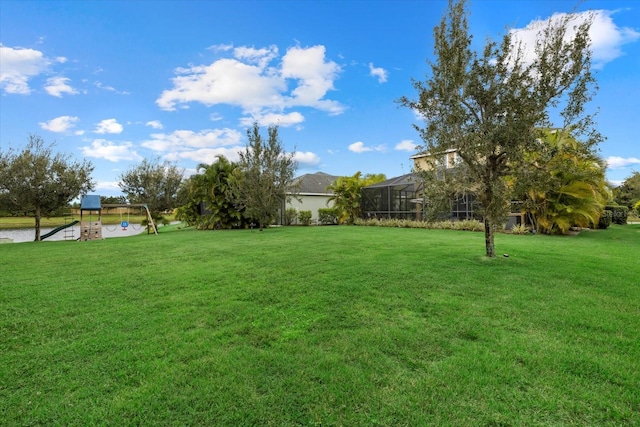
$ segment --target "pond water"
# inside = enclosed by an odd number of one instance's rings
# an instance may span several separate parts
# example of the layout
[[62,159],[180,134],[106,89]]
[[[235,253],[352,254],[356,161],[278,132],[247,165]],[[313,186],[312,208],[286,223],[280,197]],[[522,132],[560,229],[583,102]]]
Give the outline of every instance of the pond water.
[[[132,236],[146,232],[146,227],[136,224],[130,224],[125,232],[119,225],[102,225],[102,238],[112,238]],[[34,240],[35,232],[35,228],[22,228],[20,229],[0,229],[0,240],[7,239],[11,239],[14,243],[25,242],[29,242]],[[80,238],[80,225],[78,224],[58,232],[45,240],[45,242],[50,241],[73,240]],[[53,230],[53,227],[42,227],[41,236]]]

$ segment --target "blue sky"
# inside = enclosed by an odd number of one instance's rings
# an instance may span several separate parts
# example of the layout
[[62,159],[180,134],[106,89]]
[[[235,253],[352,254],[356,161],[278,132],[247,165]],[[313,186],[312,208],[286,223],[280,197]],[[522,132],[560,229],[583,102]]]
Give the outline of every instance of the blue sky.
[[[0,0],[0,147],[4,150],[23,147],[30,133],[56,143],[57,150],[93,161],[98,195],[119,195],[118,175],[145,158],[170,159],[192,174],[199,163],[210,163],[220,153],[235,161],[246,142],[246,130],[255,120],[263,126],[279,123],[281,139],[287,150],[296,153],[299,174],[321,171],[336,175],[352,175],[357,171],[397,176],[412,170],[410,157],[421,142],[412,124],[418,122],[415,114],[394,102],[401,96],[415,97],[411,79],[423,79],[428,71],[426,61],[433,58],[433,30],[446,10],[446,0],[240,1],[28,1]],[[640,140],[637,129],[640,122],[640,2],[633,0],[587,0],[577,5],[577,11],[594,10],[597,18],[591,35],[600,90],[591,106],[599,109],[598,128],[608,139],[600,145],[600,153],[609,163],[607,178],[617,184],[640,168]],[[545,20],[555,14],[572,12],[578,2],[571,0],[541,1],[475,0],[470,3],[470,23],[476,49],[480,49],[487,38],[499,39],[507,28],[523,30],[536,20]]]

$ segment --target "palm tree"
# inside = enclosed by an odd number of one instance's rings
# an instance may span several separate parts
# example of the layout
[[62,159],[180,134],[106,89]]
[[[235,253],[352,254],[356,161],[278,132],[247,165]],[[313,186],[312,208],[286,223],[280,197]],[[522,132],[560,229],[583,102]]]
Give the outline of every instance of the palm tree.
[[353,224],[354,221],[361,216],[361,190],[365,186],[384,181],[386,178],[384,174],[368,174],[363,177],[360,171],[351,176],[339,177],[335,182],[326,188],[334,194],[329,199],[327,203],[333,202],[335,210],[336,208],[339,223],[344,223]]
[[213,164],[199,164],[197,169],[199,173],[191,177],[187,183],[188,203],[181,208],[180,212],[185,211],[185,217],[193,216],[195,210],[200,214],[195,217],[195,223],[199,228],[208,229],[231,228],[240,224],[242,220],[242,212],[237,206],[230,182],[238,166],[225,157],[220,155]]
[[605,180],[605,164],[603,160],[566,132],[549,130],[544,132],[544,137],[540,139],[540,150],[530,153],[530,166],[525,171],[526,179],[521,179],[518,185],[524,188],[524,206],[538,231],[544,233],[553,233],[566,234],[572,226],[588,227],[597,224],[605,205],[611,197],[611,192]]

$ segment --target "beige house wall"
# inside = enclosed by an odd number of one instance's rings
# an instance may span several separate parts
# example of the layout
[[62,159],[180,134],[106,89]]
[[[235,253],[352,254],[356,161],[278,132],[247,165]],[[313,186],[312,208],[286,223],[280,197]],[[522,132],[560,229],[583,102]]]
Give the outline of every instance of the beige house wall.
[[327,204],[331,196],[327,195],[311,194],[305,195],[299,195],[300,201],[293,198],[288,202],[286,204],[286,209],[293,208],[298,212],[306,210],[310,210],[312,214],[312,221],[318,221],[318,209],[322,209],[326,208],[333,207],[333,202]]
[[[444,153],[442,153],[437,156],[438,158],[437,162],[439,165],[444,163],[447,169],[454,168],[459,161],[459,159],[456,150],[448,150]],[[411,157],[414,162],[414,168],[417,170],[428,170],[432,168],[432,164],[428,162],[432,158],[432,154],[419,154]]]

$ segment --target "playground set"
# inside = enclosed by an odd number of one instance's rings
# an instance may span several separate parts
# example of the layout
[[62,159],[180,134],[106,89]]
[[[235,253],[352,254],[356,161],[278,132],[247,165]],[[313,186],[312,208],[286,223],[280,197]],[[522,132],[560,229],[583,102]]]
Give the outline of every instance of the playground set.
[[[156,235],[157,231],[147,204],[143,203],[135,204],[121,203],[123,204],[101,204],[100,195],[86,195],[81,198],[80,215],[80,220],[74,220],[56,228],[42,236],[41,239],[45,239],[63,230],[67,233],[70,228],[80,222],[80,236],[77,240],[85,241],[102,239],[102,220],[103,208],[107,209],[112,208],[127,208],[127,219],[123,217],[122,211],[120,211],[121,219],[120,226],[124,232],[130,225],[129,220],[129,208],[140,208],[144,210],[148,225]],[[65,240],[69,237],[65,234]],[[72,239],[74,234],[71,234]]]

